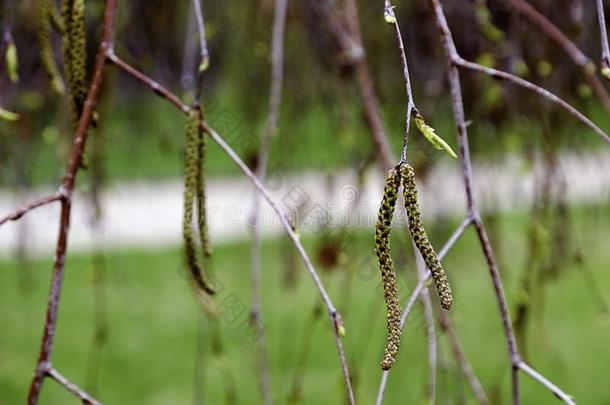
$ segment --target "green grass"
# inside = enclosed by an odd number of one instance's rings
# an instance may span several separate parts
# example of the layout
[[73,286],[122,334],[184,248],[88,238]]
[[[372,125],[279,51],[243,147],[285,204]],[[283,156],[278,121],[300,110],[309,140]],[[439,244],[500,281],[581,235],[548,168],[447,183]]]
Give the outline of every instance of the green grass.
[[[197,331],[201,317],[182,270],[180,252],[176,249],[154,251],[128,251],[107,253],[104,288],[109,328],[107,342],[103,349],[97,396],[106,403],[192,404]],[[610,293],[610,250],[610,213],[607,207],[575,209],[575,233],[586,257],[582,265],[569,264],[557,280],[550,282],[545,289],[545,302],[530,332],[529,350],[533,366],[584,404],[610,403],[610,387],[607,382],[610,359],[610,323],[591,294],[582,276],[582,269],[590,270],[606,298]],[[270,240],[264,244],[263,306],[275,402],[285,403],[292,384],[300,346],[308,333],[312,333],[311,349],[304,371],[302,404],[343,403],[343,387],[330,326],[325,313],[316,321],[312,315],[319,298],[305,269],[299,264],[296,288],[285,287],[282,280],[285,264],[286,242]],[[493,403],[509,403],[509,373],[507,353],[492,287],[474,232],[469,231],[444,260],[456,295],[451,315],[465,350]],[[343,339],[353,373],[357,372],[359,403],[373,403],[380,376],[379,363],[384,343],[383,305],[370,232],[353,236],[339,267],[332,271],[322,271],[323,279],[344,318],[348,335]],[[217,357],[211,351],[215,327],[208,321],[203,321],[201,361],[205,370],[197,385],[207,403],[225,403],[225,386],[233,386],[238,403],[260,403],[256,372],[257,353],[242,325],[246,321],[249,298],[249,272],[248,247],[246,243],[216,246],[212,267],[223,287],[216,299],[225,310],[227,300],[237,300],[244,309],[235,320],[220,317],[218,324],[225,354]],[[0,404],[23,403],[36,359],[51,268],[49,258],[25,265],[5,260],[0,263]],[[93,326],[92,259],[87,256],[69,255],[57,330],[54,364],[62,373],[84,387]],[[416,306],[403,341],[397,363],[390,376],[386,403],[424,403],[427,372],[427,349],[420,306]],[[524,268],[526,219],[514,213],[498,220],[499,242],[496,246],[509,300],[514,303],[518,294],[517,282]],[[438,373],[439,403],[474,402],[468,386],[459,376],[444,337],[439,336],[441,358],[448,360]],[[394,232],[394,255],[399,268],[404,300],[415,283],[411,259],[400,247],[403,232]],[[522,374],[523,403],[554,404],[558,401],[541,386]],[[45,381],[41,404],[78,403],[51,381]],[[449,235],[454,222],[430,224],[433,242],[438,245]],[[307,248],[316,255],[321,240],[306,237]],[[225,384],[230,374],[233,384]]]

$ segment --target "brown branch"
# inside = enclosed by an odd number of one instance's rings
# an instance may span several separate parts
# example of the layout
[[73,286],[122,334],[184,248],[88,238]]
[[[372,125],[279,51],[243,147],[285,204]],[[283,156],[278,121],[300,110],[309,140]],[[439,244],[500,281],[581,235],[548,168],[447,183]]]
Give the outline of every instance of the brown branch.
[[[340,314],[336,309],[309,257],[300,241],[299,236],[292,227],[290,220],[271,196],[270,193],[250,169],[215,130],[208,126],[206,122],[202,120],[201,127],[210,137],[238,167],[251,182],[267,203],[278,216],[283,227],[297,250],[317,289],[327,310],[332,326],[346,390],[347,397],[350,404],[355,404],[355,400],[346,359],[339,331],[344,329]],[[189,114],[190,108],[167,89],[129,65],[113,54],[109,52],[108,60],[115,65],[143,83],[159,96],[169,101],[185,114]]]
[[606,79],[610,80],[610,72],[608,71],[610,68],[610,49],[608,39],[606,26],[604,9],[603,0],[596,0],[598,19],[599,27],[600,31],[601,53],[601,65],[602,73]]
[[55,369],[51,367],[46,373],[47,376],[58,383],[75,396],[80,399],[83,404],[92,405],[101,405],[101,403],[96,400],[79,387],[72,383]]
[[72,148],[62,183],[58,193],[62,195],[60,220],[58,237],[50,289],[47,305],[46,317],[39,355],[28,395],[28,404],[33,405],[38,402],[44,378],[52,368],[51,363],[61,288],[63,281],[64,270],[71,213],[71,199],[77,173],[81,165],[85,145],[95,106],[102,83],[108,50],[112,48],[115,15],[117,7],[117,0],[106,0],[103,30],[99,48],[96,59],[92,81],[89,87],[83,110],[75,134]]
[[395,29],[396,37],[400,53],[407,96],[408,99],[407,104],[407,108],[405,122],[404,139],[401,157],[401,162],[407,162],[407,149],[411,115],[415,111],[417,111],[413,100],[410,78],[406,54],[399,25],[392,6],[390,0],[385,0],[385,6],[384,13],[387,18],[393,19],[393,24]]
[[[508,0],[514,9],[528,19],[539,29],[559,45],[573,62],[582,69],[586,79],[589,84],[606,109],[610,111],[610,98],[603,85],[596,75],[595,64],[555,25],[540,12],[524,0]],[[600,26],[603,19],[603,5],[600,20]],[[606,48],[607,46],[607,38],[606,40]],[[602,61],[604,60],[602,55]]]
[[[473,219],[477,233],[488,267],[492,281],[503,327],[511,364],[511,373],[513,404],[520,404],[520,393],[518,373],[522,363],[518,350],[504,289],[491,245],[474,199],[471,161],[458,66],[466,67],[489,74],[493,77],[505,78],[532,90],[566,107],[567,103],[543,89],[515,76],[466,61],[461,58],[457,52],[454,42],[439,0],[429,0],[434,11],[442,42],[445,49],[447,59],[451,62],[448,75],[454,114],[455,123],[457,127],[462,169],[469,217]],[[582,120],[583,116],[574,109],[565,108],[573,115]],[[555,387],[564,397],[568,397],[562,391]],[[593,127],[598,128],[585,118],[585,122],[589,122]],[[606,140],[610,140],[600,129]]]
[[6,215],[0,219],[0,226],[9,221],[14,221],[19,219],[28,212],[40,207],[62,199],[65,196],[60,193],[61,192],[57,192],[52,194],[32,201]]
[[545,89],[519,77],[506,72],[491,68],[475,63],[466,60],[461,57],[454,48],[448,48],[453,50],[450,54],[450,59],[453,64],[460,67],[488,75],[493,78],[506,80],[531,91],[557,104],[578,120],[590,128],[605,141],[610,145],[610,137],[601,129],[583,114],[567,102],[549,91]]

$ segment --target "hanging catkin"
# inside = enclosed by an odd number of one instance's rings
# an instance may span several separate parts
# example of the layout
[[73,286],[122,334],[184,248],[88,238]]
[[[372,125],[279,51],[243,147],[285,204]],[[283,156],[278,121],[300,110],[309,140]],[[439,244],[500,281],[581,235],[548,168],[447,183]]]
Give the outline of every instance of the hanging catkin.
[[201,118],[201,111],[198,111],[197,134],[198,144],[197,153],[197,174],[196,179],[197,183],[196,192],[196,199],[197,205],[199,234],[202,246],[203,252],[206,257],[210,257],[212,253],[209,240],[206,210],[205,185],[206,175],[205,170],[206,158],[207,138],[203,131],[199,125],[199,121]]
[[382,370],[389,370],[395,362],[400,342],[401,329],[400,326],[400,319],[401,313],[399,303],[399,299],[396,276],[391,256],[389,236],[390,236],[391,225],[400,184],[400,176],[396,169],[393,169],[386,180],[383,195],[376,225],[375,240],[375,246],[380,268],[382,278],[384,293],[384,300],[386,304],[387,312],[387,326],[388,332],[387,343],[381,363]]
[[86,84],[86,41],[85,18],[85,0],[63,0],[62,5],[62,17],[64,25],[63,44],[64,64],[69,93],[69,100],[72,117],[74,125],[77,126],[82,112],[87,91]]
[[429,240],[421,219],[418,202],[418,196],[415,181],[414,169],[407,163],[403,163],[400,169],[400,175],[402,179],[404,197],[406,210],[408,215],[409,228],[414,242],[421,254],[425,263],[432,275],[439,297],[442,308],[449,310],[453,302],[453,298],[446,274],[439,259],[437,254]]
[[57,94],[62,95],[65,91],[65,87],[54,58],[51,34],[52,11],[55,7],[50,0],[37,0],[37,12],[36,17],[38,42],[40,49],[41,64],[51,80],[51,87]]
[[186,264],[195,282],[200,289],[210,294],[214,293],[213,289],[205,280],[198,262],[194,235],[192,226],[194,206],[194,200],[197,194],[198,186],[198,174],[200,142],[199,115],[196,111],[192,111],[189,115],[186,127],[185,154],[184,159],[184,195],[183,218],[183,234],[185,257]]

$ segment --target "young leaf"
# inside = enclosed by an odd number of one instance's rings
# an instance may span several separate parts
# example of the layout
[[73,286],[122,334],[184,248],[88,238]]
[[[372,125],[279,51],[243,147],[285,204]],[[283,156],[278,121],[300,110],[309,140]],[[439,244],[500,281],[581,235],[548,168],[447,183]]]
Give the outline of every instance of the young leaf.
[[16,113],[7,110],[1,107],[0,108],[0,119],[8,121],[15,121],[19,119],[19,115]]
[[418,113],[414,112],[413,116],[418,129],[435,148],[439,150],[445,150],[448,154],[454,158],[457,158],[457,156],[448,143],[435,133],[435,129],[427,124],[422,116]]

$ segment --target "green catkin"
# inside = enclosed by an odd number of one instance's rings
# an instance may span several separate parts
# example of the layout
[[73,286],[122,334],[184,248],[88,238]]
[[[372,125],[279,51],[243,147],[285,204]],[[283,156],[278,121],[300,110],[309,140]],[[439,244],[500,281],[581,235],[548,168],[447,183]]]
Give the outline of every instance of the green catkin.
[[389,236],[391,229],[391,225],[400,184],[400,177],[397,170],[393,169],[386,180],[381,205],[379,209],[378,218],[376,225],[375,238],[375,248],[379,263],[382,278],[384,293],[384,300],[386,304],[387,312],[387,326],[388,332],[387,343],[382,360],[380,365],[383,370],[389,370],[395,362],[400,342],[401,331],[400,324],[401,311],[400,310],[398,290],[396,276],[391,255]]
[[206,211],[205,184],[206,180],[205,173],[207,138],[200,126],[201,112],[198,111],[197,132],[198,145],[197,166],[197,171],[196,182],[197,180],[196,197],[198,218],[199,233],[202,246],[203,252],[206,257],[210,257],[212,252],[210,246]]
[[431,273],[439,296],[441,307],[447,310],[451,307],[453,300],[452,294],[447,277],[438,256],[429,240],[421,219],[418,202],[418,196],[416,187],[414,169],[407,163],[403,163],[400,169],[400,175],[402,179],[405,204],[408,217],[409,227],[414,243],[420,252],[426,265]]
[[87,93],[86,74],[86,41],[85,18],[85,0],[63,0],[61,12],[64,25],[63,43],[65,72],[68,84],[70,108],[74,125],[77,126],[82,112]]
[[194,210],[193,203],[197,193],[198,183],[197,177],[198,170],[200,142],[199,129],[199,116],[197,112],[193,111],[189,115],[186,127],[185,154],[184,159],[184,196],[183,219],[183,234],[185,257],[186,263],[191,274],[195,282],[200,289],[210,294],[214,293],[212,287],[205,281],[200,267],[198,263],[192,224]]
[[37,13],[36,17],[37,23],[37,34],[40,51],[41,64],[51,80],[51,87],[57,94],[62,95],[65,91],[65,87],[54,58],[51,34],[51,19],[52,11],[55,7],[50,0],[38,0],[37,5]]

